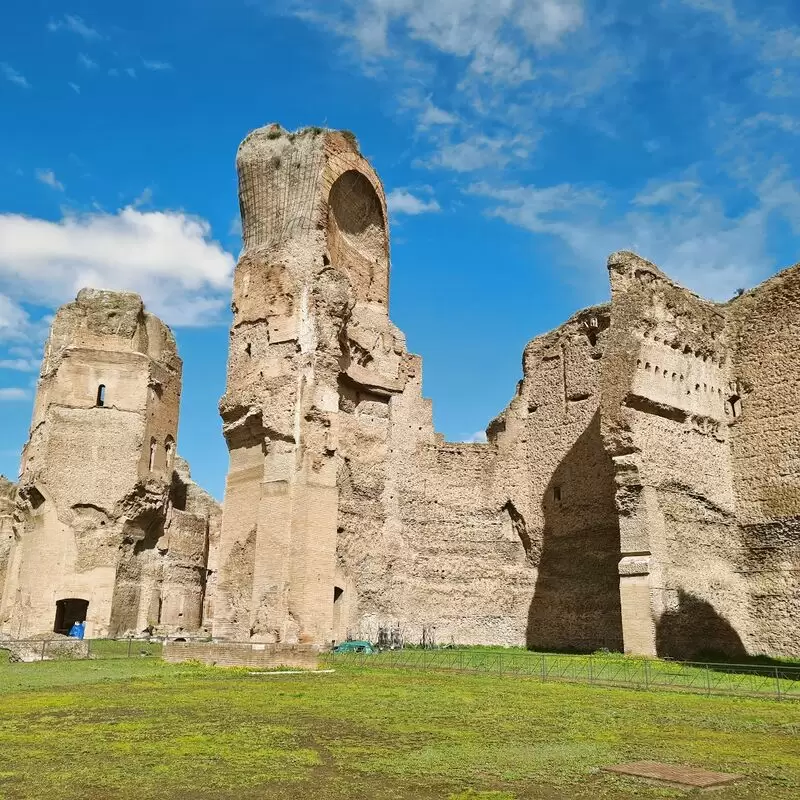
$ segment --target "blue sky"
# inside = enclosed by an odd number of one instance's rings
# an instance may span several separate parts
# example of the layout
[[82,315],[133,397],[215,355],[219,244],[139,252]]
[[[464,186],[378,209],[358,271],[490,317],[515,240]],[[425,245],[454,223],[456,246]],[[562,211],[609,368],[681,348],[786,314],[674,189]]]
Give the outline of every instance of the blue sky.
[[450,439],[471,439],[505,406],[515,390],[524,344],[583,306],[608,299],[605,257],[615,249],[633,248],[691,288],[719,301],[796,261],[800,227],[800,8],[783,0],[362,0],[142,0],[135,4],[35,1],[3,4],[0,19],[0,471],[15,477],[27,431],[47,318],[84,285],[135,290],[175,331],[185,368],[179,447],[202,484],[221,499],[228,460],[216,407],[224,388],[231,273],[239,248],[234,150],[249,129],[277,120],[289,129],[311,124],[352,129],[385,183],[390,202],[392,241],[391,317],[406,333],[410,349],[424,356],[424,393],[433,398],[437,427]]

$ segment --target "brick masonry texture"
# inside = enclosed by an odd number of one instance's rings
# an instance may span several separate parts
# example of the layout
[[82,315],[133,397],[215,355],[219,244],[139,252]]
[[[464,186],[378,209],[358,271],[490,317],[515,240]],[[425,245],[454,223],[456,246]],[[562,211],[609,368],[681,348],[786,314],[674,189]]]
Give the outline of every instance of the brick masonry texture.
[[187,661],[198,661],[211,666],[268,668],[293,667],[312,670],[318,668],[319,652],[314,646],[253,643],[227,643],[177,642],[171,641],[164,644],[163,659],[170,663],[179,663]]
[[[431,403],[422,396],[422,364],[389,317],[390,256],[385,195],[379,179],[348,133],[311,128],[290,133],[275,124],[250,133],[237,154],[244,246],[235,271],[226,391],[219,406],[230,457],[222,513],[167,457],[167,441],[174,448],[181,369],[170,333],[130,295],[90,292],[58,312],[49,341],[19,487],[0,486],[0,577],[6,575],[0,620],[4,633],[51,631],[58,599],[85,596],[95,635],[140,629],[156,617],[171,630],[209,632],[219,641],[321,646],[350,637],[375,640],[380,629],[399,628],[408,642],[432,636],[440,643],[497,644],[591,651],[599,648],[688,659],[704,652],[800,656],[800,350],[800,268],[794,266],[726,304],[711,303],[675,284],[653,264],[629,251],[609,256],[611,302],[579,311],[558,328],[532,340],[522,354],[522,377],[506,409],[488,424],[486,443],[447,443],[433,428]],[[115,408],[95,408],[94,393],[104,380]]]

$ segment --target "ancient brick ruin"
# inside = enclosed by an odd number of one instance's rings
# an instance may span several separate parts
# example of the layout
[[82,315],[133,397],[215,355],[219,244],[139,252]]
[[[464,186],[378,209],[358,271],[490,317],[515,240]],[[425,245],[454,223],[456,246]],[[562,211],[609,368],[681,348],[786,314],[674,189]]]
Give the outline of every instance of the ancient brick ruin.
[[138,295],[86,289],[58,311],[46,344],[29,438],[22,455],[21,476],[14,504],[0,509],[0,577],[6,573],[0,606],[0,630],[13,637],[67,632],[73,622],[86,620],[86,636],[116,636],[158,627],[166,632],[197,630],[202,625],[208,554],[220,526],[217,502],[191,482],[186,464],[175,456],[182,367],[171,331],[146,311]]
[[271,125],[247,136],[237,156],[244,241],[234,280],[227,388],[219,406],[230,457],[223,512],[174,463],[181,367],[170,332],[131,295],[88,291],[58,313],[48,344],[19,489],[0,486],[0,581],[5,573],[0,630],[13,634],[51,631],[59,601],[87,598],[94,636],[154,628],[212,633],[215,638],[242,641],[324,644],[398,625],[406,639],[586,650],[606,649],[684,657],[706,652],[800,656],[800,362],[794,333],[800,324],[800,268],[792,268],[726,304],[711,303],[676,285],[655,266],[629,251],[610,256],[611,301],[580,312],[524,348],[522,379],[510,404],[488,427],[484,444],[447,443],[434,431],[430,402],[422,397],[421,359],[407,352],[404,336],[389,320],[389,243],[384,189],[351,135],[314,128],[292,133]]

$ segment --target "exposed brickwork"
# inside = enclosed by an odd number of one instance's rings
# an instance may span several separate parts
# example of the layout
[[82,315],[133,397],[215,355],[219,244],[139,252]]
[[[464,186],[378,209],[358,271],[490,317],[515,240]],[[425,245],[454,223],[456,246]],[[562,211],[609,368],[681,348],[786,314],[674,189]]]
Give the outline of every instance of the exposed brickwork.
[[[791,452],[800,427],[793,381],[782,388],[782,364],[800,372],[793,340],[799,282],[792,270],[723,307],[678,287],[652,264],[629,252],[610,257],[611,303],[579,312],[559,328],[528,343],[516,396],[487,429],[487,444],[446,444],[433,430],[431,406],[421,395],[421,360],[407,352],[404,337],[388,318],[389,253],[385,198],[379,179],[349,137],[315,128],[291,134],[273,125],[250,134],[238,152],[246,246],[236,270],[227,392],[220,405],[231,456],[225,503],[215,635],[283,642],[375,638],[380,627],[398,625],[412,642],[432,633],[439,642],[526,644],[536,647],[624,650],[691,657],[704,648],[738,656],[746,652],[797,655],[797,547],[794,536],[800,468]],[[781,421],[774,424],[768,406],[778,397]]]
[[319,653],[317,648],[307,645],[288,645],[257,643],[208,643],[186,642],[166,642],[163,649],[163,660],[172,663],[179,663],[187,661],[198,661],[212,666],[265,668],[294,667],[305,669],[317,669]]
[[18,638],[66,632],[75,621],[86,621],[86,637],[125,635],[153,627],[166,631],[195,630],[201,627],[209,552],[215,544],[220,511],[216,502],[191,481],[187,464],[177,456],[176,446],[182,366],[171,330],[144,308],[141,298],[135,294],[86,289],[56,313],[45,348],[29,439],[23,452],[20,483],[14,495],[12,517],[7,484],[0,484],[0,579],[0,633]]
[[[6,574],[0,628],[18,635],[48,629],[59,598],[89,597],[90,636],[140,630],[160,615],[174,628],[211,627],[217,640],[324,645],[350,636],[375,640],[380,629],[399,627],[405,639],[590,650],[601,648],[689,659],[700,654],[800,656],[800,347],[800,267],[791,268],[726,304],[711,303],[678,286],[653,264],[629,251],[609,257],[611,302],[579,311],[556,329],[531,340],[523,352],[522,376],[506,409],[488,424],[486,443],[448,443],[434,430],[431,403],[422,396],[422,365],[388,315],[390,265],[386,199],[380,180],[349,134],[315,128],[290,133],[275,125],[252,132],[239,147],[237,164],[245,246],[235,270],[226,392],[219,405],[230,457],[221,530],[217,510],[174,458],[181,365],[170,332],[132,295],[88,291],[58,313],[48,342],[19,491],[0,485],[0,576]],[[111,399],[101,409],[95,399],[101,383]],[[480,381],[481,364],[464,364]]]

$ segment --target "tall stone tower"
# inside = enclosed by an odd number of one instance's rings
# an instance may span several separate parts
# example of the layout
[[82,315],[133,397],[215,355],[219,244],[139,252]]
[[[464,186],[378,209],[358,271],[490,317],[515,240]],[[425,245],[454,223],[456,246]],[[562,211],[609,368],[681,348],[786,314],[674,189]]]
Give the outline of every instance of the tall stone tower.
[[220,406],[230,459],[225,496],[213,634],[230,638],[281,641],[329,642],[332,637],[337,586],[335,580],[339,491],[336,480],[342,466],[340,406],[359,389],[384,395],[401,390],[400,366],[405,341],[388,319],[389,252],[384,191],[374,170],[360,154],[352,134],[310,128],[291,134],[274,125],[253,131],[239,147],[237,162],[244,247],[235,272],[227,389]]
[[0,627],[14,636],[67,631],[72,622],[86,619],[88,636],[116,635],[173,617],[199,627],[203,601],[202,572],[170,590],[171,577],[205,562],[205,529],[184,543],[176,530],[167,565],[162,552],[170,549],[163,538],[172,510],[170,498],[177,431],[182,366],[171,331],[158,319],[145,311],[139,295],[84,289],[74,302],[59,309],[48,338],[38,386],[29,439],[24,449],[15,512],[14,536],[0,608]]

